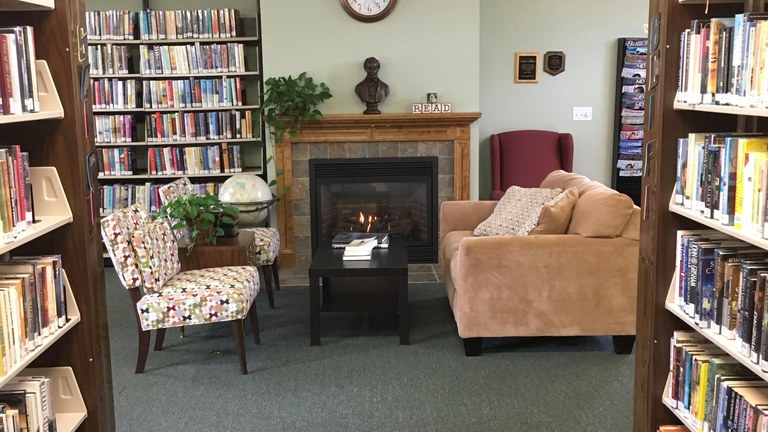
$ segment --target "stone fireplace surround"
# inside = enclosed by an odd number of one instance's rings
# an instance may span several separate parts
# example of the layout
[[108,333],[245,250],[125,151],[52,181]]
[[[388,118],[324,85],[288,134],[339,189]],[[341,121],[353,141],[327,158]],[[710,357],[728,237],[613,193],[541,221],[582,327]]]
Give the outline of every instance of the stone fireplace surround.
[[285,135],[282,143],[275,147],[275,168],[284,171],[284,175],[278,177],[277,191],[289,190],[289,194],[283,194],[277,204],[277,220],[281,238],[280,258],[282,266],[308,268],[311,258],[311,235],[309,201],[309,175],[308,162],[310,158],[344,158],[438,156],[439,201],[469,198],[470,142],[470,125],[482,115],[478,112],[435,114],[326,115],[322,121],[306,123],[301,134],[295,137]]

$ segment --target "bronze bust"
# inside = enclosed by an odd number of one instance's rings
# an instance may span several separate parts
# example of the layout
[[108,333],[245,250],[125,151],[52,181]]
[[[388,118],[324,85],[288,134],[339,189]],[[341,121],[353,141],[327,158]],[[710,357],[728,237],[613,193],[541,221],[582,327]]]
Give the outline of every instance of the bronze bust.
[[366,103],[367,108],[363,114],[380,114],[381,112],[378,108],[378,104],[384,100],[389,94],[389,86],[378,78],[378,72],[380,68],[380,62],[374,57],[370,57],[365,60],[363,65],[367,74],[366,78],[356,85],[355,92],[362,101]]

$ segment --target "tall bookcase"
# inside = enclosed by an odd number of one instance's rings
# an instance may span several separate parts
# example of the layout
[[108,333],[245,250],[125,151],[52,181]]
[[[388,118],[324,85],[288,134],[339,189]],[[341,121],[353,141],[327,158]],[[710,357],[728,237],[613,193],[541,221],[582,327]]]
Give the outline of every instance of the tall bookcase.
[[[690,20],[717,17],[732,17],[737,13],[763,10],[763,4],[751,1],[651,0],[649,18],[650,25],[648,71],[649,77],[645,100],[646,118],[644,141],[644,170],[642,182],[642,214],[640,248],[640,270],[638,288],[637,343],[634,412],[634,431],[641,432],[655,431],[662,424],[680,424],[681,420],[661,401],[670,368],[670,339],[674,330],[682,329],[700,331],[696,325],[666,306],[675,267],[675,233],[679,229],[714,228],[768,250],[768,244],[762,239],[740,233],[713,221],[670,205],[675,183],[678,138],[687,136],[689,132],[768,131],[765,119],[768,115],[768,109],[737,108],[730,106],[675,105],[675,94],[677,90],[681,32],[690,27]],[[729,352],[728,343],[702,330],[705,336]],[[733,355],[747,364],[750,360]]]
[[47,345],[28,361],[31,366],[56,370],[69,367],[82,395],[82,412],[76,414],[79,419],[61,426],[59,430],[111,431],[115,428],[109,347],[104,276],[101,252],[101,237],[98,229],[94,190],[96,182],[96,172],[92,163],[93,142],[87,132],[86,120],[91,115],[87,81],[84,3],[78,0],[0,0],[0,26],[31,25],[35,31],[37,58],[46,61],[54,88],[50,87],[48,97],[55,107],[38,114],[0,118],[0,141],[3,145],[17,144],[30,153],[30,165],[34,167],[52,167],[35,190],[36,218],[45,221],[47,212],[67,215],[62,221],[0,249],[0,253],[27,254],[59,253],[68,276],[71,297],[76,306],[70,314],[72,328]]
[[[223,9],[183,10],[172,16],[160,9],[143,11],[164,24],[168,31],[145,39],[140,36],[138,18],[134,33],[123,39],[97,38],[91,24],[88,29],[94,118],[92,132],[96,138],[96,150],[100,174],[102,207],[108,211],[134,203],[137,195],[151,196],[154,189],[182,176],[189,177],[193,183],[220,184],[236,172],[252,173],[266,179],[266,157],[263,138],[263,124],[258,114],[262,98],[259,7],[256,3],[256,16],[237,16],[237,37],[224,34]],[[198,34],[171,36],[177,24],[193,22]],[[91,21],[110,22],[114,16],[126,11],[103,11]],[[205,63],[207,59],[214,70],[188,70],[181,64]],[[214,26],[222,35],[204,34],[204,22],[210,27],[218,14],[221,24]],[[212,136],[218,128],[219,135],[229,128],[231,136]],[[216,118],[216,127],[208,121]],[[136,18],[140,11],[130,11]],[[189,19],[199,11],[199,18]],[[199,132],[207,129],[208,136]],[[117,21],[129,22],[127,17]],[[150,61],[158,66],[150,68]]]

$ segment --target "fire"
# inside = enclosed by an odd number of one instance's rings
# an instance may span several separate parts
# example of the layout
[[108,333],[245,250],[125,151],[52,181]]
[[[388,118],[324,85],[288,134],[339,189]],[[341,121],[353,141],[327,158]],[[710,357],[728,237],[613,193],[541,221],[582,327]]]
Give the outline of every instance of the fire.
[[368,215],[364,214],[361,210],[361,212],[359,212],[359,217],[358,219],[361,225],[365,226],[365,232],[370,232],[373,224],[378,218],[377,216],[373,215]]

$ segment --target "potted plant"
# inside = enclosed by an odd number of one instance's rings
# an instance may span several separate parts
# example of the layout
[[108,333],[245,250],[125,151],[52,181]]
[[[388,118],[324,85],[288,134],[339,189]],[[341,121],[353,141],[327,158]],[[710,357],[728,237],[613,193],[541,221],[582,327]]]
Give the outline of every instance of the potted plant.
[[168,217],[173,222],[172,229],[177,230],[187,229],[188,252],[197,244],[216,244],[217,238],[225,234],[223,224],[233,224],[238,214],[238,210],[234,207],[222,203],[218,195],[207,192],[203,195],[193,193],[182,195],[163,205],[158,213],[158,217]]
[[262,117],[269,128],[275,143],[282,142],[284,132],[288,132],[291,136],[295,136],[301,131],[303,122],[322,119],[322,113],[316,108],[324,101],[332,97],[328,86],[324,83],[315,83],[314,79],[304,71],[294,78],[290,74],[286,77],[270,77],[265,82],[264,102],[261,109]]
[[[294,78],[290,74],[286,77],[270,77],[265,82],[264,100],[260,111],[263,119],[269,130],[274,143],[281,143],[286,132],[291,136],[296,136],[301,132],[303,123],[307,121],[314,121],[322,119],[322,114],[317,107],[326,100],[332,97],[330,90],[324,82],[316,83],[312,77],[308,76],[305,71]],[[282,170],[276,170],[275,176],[279,176],[283,174]],[[274,186],[277,180],[273,179],[269,182],[269,186]],[[267,164],[273,160],[273,154],[267,158]]]

